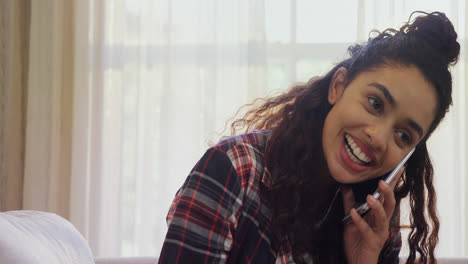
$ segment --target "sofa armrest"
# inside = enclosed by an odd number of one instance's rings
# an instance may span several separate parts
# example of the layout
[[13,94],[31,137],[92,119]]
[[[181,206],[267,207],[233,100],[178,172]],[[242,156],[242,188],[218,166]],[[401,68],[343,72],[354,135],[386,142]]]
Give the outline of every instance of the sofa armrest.
[[93,264],[93,259],[92,254],[87,242],[75,228],[72,224],[65,219],[55,214],[37,211],[20,210],[16,211],[0,212],[0,263],[10,263],[33,264],[37,263],[60,264]]

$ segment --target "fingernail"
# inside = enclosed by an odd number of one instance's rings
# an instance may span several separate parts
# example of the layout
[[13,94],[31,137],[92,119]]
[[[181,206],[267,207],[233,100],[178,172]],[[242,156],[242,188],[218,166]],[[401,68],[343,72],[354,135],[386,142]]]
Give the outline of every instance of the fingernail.
[[383,183],[380,183],[384,186],[389,186],[389,184],[382,180],[380,181]]
[[371,195],[369,195],[369,198],[372,203],[376,202],[376,199]]

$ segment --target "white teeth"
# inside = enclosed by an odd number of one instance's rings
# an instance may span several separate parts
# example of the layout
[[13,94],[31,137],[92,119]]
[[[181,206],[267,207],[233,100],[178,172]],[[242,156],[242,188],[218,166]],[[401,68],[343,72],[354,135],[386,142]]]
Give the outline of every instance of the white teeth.
[[[371,161],[371,159],[363,152],[360,149],[353,140],[348,134],[345,134],[348,144],[350,147],[354,155],[351,155],[348,148],[346,148],[347,151],[352,160],[357,163],[367,163]],[[358,157],[359,159],[359,161],[355,158]],[[353,156],[355,155],[356,157]]]
[[364,153],[361,152],[358,156],[359,158],[360,159],[366,162],[366,163],[369,162],[369,161]]
[[359,161],[359,160],[355,158],[355,156],[351,154],[350,150],[346,147],[345,148],[345,149],[348,155],[351,159],[353,162],[360,164],[362,164],[362,161]]
[[362,153],[359,147],[355,147],[354,149],[353,147],[353,152],[355,153],[358,158]]

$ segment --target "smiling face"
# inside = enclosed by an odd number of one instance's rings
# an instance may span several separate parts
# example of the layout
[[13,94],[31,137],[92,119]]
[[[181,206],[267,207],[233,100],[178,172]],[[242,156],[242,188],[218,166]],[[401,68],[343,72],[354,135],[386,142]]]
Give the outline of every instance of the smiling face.
[[359,74],[346,86],[347,70],[341,67],[335,74],[331,82],[328,97],[329,103],[333,106],[326,118],[323,131],[322,143],[325,156],[332,178],[341,183],[356,183],[378,177],[393,169],[404,157],[426,134],[435,115],[436,105],[436,96],[435,89],[423,76],[419,69],[413,66],[384,65]]

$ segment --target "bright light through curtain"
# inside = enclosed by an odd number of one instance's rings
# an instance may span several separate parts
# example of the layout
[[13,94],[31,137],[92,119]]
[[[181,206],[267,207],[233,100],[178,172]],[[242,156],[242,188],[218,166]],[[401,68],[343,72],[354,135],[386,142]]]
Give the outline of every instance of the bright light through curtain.
[[94,254],[98,256],[158,255],[166,232],[165,217],[173,197],[189,172],[211,142],[216,141],[226,122],[240,106],[258,97],[263,97],[319,74],[323,74],[345,56],[346,47],[354,42],[366,40],[370,29],[400,26],[413,10],[444,11],[454,23],[463,46],[460,62],[454,70],[454,107],[439,131],[431,138],[430,145],[435,163],[440,218],[441,222],[439,256],[468,256],[467,232],[468,212],[466,208],[467,143],[465,137],[467,132],[466,85],[466,56],[464,52],[466,40],[467,8],[464,1],[380,1],[376,5],[375,1],[245,0],[234,1],[148,0],[144,1],[120,0],[98,1],[77,1],[76,7],[77,29],[75,46],[78,51],[75,66],[75,77],[71,212],[71,220],[89,241]]

